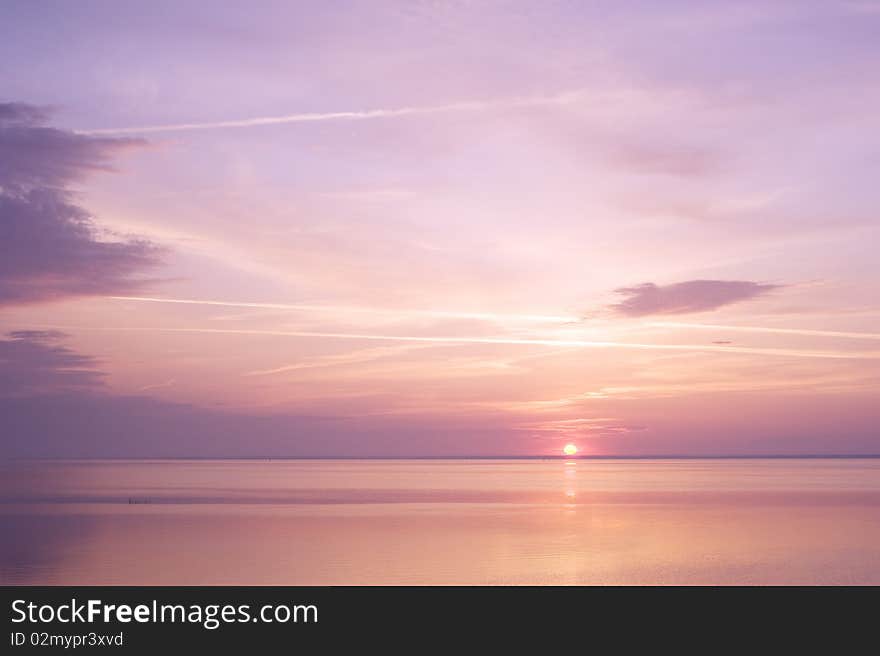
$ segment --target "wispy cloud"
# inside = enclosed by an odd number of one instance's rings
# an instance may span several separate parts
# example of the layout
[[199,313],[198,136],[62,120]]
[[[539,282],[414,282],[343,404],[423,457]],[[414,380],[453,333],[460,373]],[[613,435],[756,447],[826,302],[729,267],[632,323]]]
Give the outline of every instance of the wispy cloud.
[[366,120],[461,112],[473,112],[499,108],[507,108],[563,104],[571,102],[578,98],[583,92],[577,90],[560,93],[554,95],[486,101],[468,101],[429,106],[411,106],[395,108],[384,108],[368,110],[352,110],[329,112],[301,113],[228,120],[94,129],[77,131],[82,135],[117,135],[233,128],[241,128],[285,124],[348,120]]
[[421,347],[417,345],[399,345],[357,350],[345,353],[307,358],[302,361],[267,369],[248,371],[243,375],[247,376],[266,376],[308,369],[366,363],[379,359],[404,353]]
[[172,387],[176,383],[176,379],[172,378],[160,383],[152,384],[141,387],[137,390],[141,392]]
[[664,327],[698,329],[764,333],[843,338],[876,340],[880,339],[880,333],[870,333],[843,331],[834,331],[792,328],[782,328],[750,326],[674,322],[652,322],[647,325],[658,327]]
[[880,351],[823,351],[779,348],[759,348],[705,344],[668,344],[541,338],[390,335],[377,334],[247,329],[225,329],[190,327],[162,328],[98,328],[65,326],[66,330],[105,330],[112,331],[188,333],[266,336],[377,341],[392,341],[417,343],[534,346],[581,348],[652,350],[733,353],[769,356],[819,358],[828,359],[880,359]]
[[614,418],[573,418],[524,424],[515,428],[519,430],[546,436],[555,439],[580,437],[585,438],[618,436],[647,430],[647,426],[639,424],[628,424]]
[[568,323],[580,321],[577,316],[555,315],[494,313],[440,310],[404,309],[394,309],[354,306],[341,306],[226,301],[210,300],[161,298],[155,297],[110,296],[112,300],[176,304],[285,310],[311,312],[344,313],[355,313],[396,316],[404,318],[410,316],[442,318],[472,319],[494,321],[504,320],[534,322],[555,322]]

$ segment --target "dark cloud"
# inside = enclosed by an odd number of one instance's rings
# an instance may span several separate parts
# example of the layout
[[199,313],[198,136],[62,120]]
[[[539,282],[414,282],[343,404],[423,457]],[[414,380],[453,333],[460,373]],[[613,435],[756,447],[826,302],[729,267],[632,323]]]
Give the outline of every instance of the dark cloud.
[[651,283],[617,289],[615,292],[626,297],[621,302],[611,306],[616,312],[628,316],[636,317],[657,314],[679,314],[703,312],[716,309],[723,306],[758,297],[780,287],[779,285],[758,283],[749,281],[693,280],[662,286]]
[[59,340],[67,337],[68,335],[63,332],[55,330],[19,330],[8,333],[8,337],[14,339],[35,340]]
[[73,296],[132,292],[146,282],[140,275],[146,269],[159,263],[160,249],[147,241],[138,239],[100,240],[90,213],[75,203],[68,185],[95,171],[110,170],[112,157],[123,150],[144,145],[142,140],[93,137],[44,126],[46,111],[23,103],[0,103],[0,240],[4,248],[4,256],[0,262],[0,305],[35,302]]
[[67,201],[67,194],[43,187],[20,195],[0,193],[0,240],[4,245],[5,253],[0,263],[0,305],[50,300],[74,296],[125,293],[139,289],[146,281],[137,276],[141,271],[158,263],[159,249],[145,240],[99,241],[89,216],[83,209]]
[[74,390],[91,389],[101,385],[104,374],[96,369],[97,363],[93,357],[80,354],[58,343],[66,335],[56,331],[16,331],[9,334],[10,339],[0,339],[0,398],[17,397]]
[[100,137],[80,134],[45,126],[43,122],[48,119],[48,111],[22,103],[0,103],[0,185],[6,193],[38,187],[62,188],[94,171],[112,171],[112,158],[122,151],[144,146],[146,142],[141,139]]
[[48,118],[48,113],[46,109],[24,103],[16,102],[9,102],[5,103],[0,103],[0,124],[37,124],[45,122]]

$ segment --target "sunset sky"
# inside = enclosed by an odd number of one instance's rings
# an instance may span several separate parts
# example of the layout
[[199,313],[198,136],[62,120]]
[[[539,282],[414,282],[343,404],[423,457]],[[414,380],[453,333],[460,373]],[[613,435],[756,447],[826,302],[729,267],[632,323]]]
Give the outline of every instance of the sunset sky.
[[520,2],[429,2],[4,2],[0,8],[0,237],[0,407],[3,454],[18,456],[274,456],[547,455],[572,442],[586,455],[880,454],[880,2],[873,0],[767,2]]

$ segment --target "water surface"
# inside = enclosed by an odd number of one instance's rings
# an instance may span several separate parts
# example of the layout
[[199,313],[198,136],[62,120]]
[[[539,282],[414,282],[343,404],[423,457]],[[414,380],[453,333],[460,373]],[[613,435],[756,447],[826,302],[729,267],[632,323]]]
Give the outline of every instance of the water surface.
[[0,513],[4,527],[0,544],[0,582],[8,584],[845,584],[880,584],[880,459],[572,460],[305,460],[49,461],[5,465],[0,484]]

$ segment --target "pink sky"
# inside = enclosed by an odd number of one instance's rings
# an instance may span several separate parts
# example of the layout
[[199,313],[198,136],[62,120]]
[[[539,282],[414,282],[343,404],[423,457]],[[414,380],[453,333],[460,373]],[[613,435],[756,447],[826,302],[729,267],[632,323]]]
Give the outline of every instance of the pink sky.
[[0,408],[9,421],[3,450],[16,455],[557,455],[569,441],[592,455],[880,453],[880,270],[878,240],[880,2],[851,2],[398,3],[200,4],[76,3],[44,12],[35,3],[6,3],[0,12],[11,36],[0,44],[4,95],[0,109],[0,216],[9,255],[0,269]]

